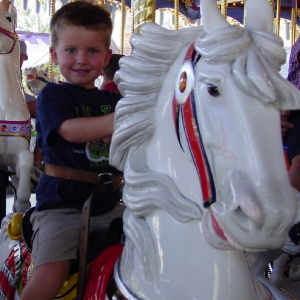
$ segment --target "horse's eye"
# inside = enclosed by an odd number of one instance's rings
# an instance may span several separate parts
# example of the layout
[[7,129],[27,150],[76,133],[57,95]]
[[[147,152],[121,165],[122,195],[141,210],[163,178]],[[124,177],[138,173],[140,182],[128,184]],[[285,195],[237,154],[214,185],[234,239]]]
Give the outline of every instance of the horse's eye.
[[195,78],[194,73],[194,69],[191,61],[185,61],[180,70],[177,77],[175,88],[175,95],[176,99],[179,104],[183,104],[188,98],[194,85]]
[[10,17],[6,17],[6,19],[10,22],[12,22],[12,18]]
[[220,96],[219,90],[218,87],[211,84],[208,84],[207,86],[207,90],[209,94],[213,97],[216,97]]

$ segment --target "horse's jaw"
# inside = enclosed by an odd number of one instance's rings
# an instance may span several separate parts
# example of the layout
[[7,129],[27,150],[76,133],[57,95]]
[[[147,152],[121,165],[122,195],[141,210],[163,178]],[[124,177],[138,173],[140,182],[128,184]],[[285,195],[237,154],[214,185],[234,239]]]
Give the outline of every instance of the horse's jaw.
[[217,249],[224,250],[231,250],[235,248],[235,247],[230,244],[229,243],[223,231],[219,226],[219,225],[214,216],[211,212],[210,210],[206,210],[205,212],[204,210],[202,225],[203,223],[203,232],[205,236],[208,243],[213,247]]

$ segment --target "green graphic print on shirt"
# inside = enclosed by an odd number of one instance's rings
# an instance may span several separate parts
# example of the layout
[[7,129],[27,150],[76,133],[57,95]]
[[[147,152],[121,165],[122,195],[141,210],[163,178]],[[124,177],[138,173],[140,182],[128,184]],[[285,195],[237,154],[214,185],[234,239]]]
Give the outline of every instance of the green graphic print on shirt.
[[[111,138],[108,139],[95,141],[87,143],[85,147],[85,152],[87,157],[90,161],[91,166],[108,166],[109,156],[109,150],[111,142]],[[84,117],[91,117],[91,108],[89,107],[82,106],[82,109]],[[109,105],[102,105],[101,108],[101,112],[105,115],[109,114],[111,110],[111,106]],[[77,112],[79,116],[78,109],[79,108],[75,108]]]

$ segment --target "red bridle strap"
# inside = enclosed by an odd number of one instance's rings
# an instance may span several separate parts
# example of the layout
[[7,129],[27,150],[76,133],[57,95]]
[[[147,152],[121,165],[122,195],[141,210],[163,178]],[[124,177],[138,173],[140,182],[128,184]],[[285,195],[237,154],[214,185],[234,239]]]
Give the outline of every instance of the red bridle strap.
[[[213,179],[208,161],[206,155],[204,146],[202,140],[200,129],[198,123],[195,105],[194,96],[194,90],[193,88],[190,94],[184,104],[179,105],[174,94],[173,103],[173,109],[174,121],[176,128],[177,136],[180,143],[180,138],[179,134],[178,125],[179,112],[181,112],[184,128],[186,133],[187,139],[191,154],[192,154],[195,166],[197,170],[200,184],[202,191],[203,199],[204,203],[204,207],[209,207],[215,200],[215,191]],[[191,61],[194,66],[197,62],[198,57],[195,55],[194,42],[188,49],[186,53],[184,61]]]
[[8,52],[0,52],[0,54],[7,54],[11,53],[14,49],[15,45],[18,40],[18,36],[16,32],[11,32],[7,30],[4,28],[0,27],[0,33],[1,33],[10,38],[13,40],[13,44],[11,48]]

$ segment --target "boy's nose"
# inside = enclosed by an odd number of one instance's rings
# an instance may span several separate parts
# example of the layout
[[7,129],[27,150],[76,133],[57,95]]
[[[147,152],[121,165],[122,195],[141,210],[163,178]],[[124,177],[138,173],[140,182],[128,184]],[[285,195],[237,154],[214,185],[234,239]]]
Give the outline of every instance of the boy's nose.
[[85,63],[87,62],[87,54],[79,52],[78,51],[77,58],[77,63],[82,63],[80,64]]

